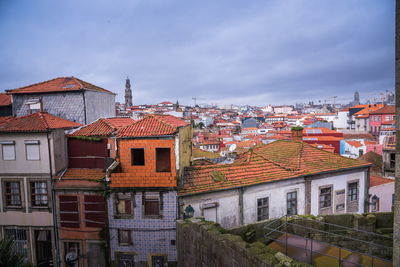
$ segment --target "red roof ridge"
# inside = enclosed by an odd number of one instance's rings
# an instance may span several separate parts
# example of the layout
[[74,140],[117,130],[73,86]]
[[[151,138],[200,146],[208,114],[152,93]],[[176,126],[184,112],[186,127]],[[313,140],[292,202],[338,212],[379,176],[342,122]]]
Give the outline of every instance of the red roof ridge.
[[41,112],[38,112],[38,115],[39,117],[43,122],[46,128],[50,128],[50,127],[43,115],[45,113]]
[[58,77],[48,80],[32,84],[20,87],[13,89],[4,90],[8,93],[12,93],[12,91],[26,88],[27,87],[34,86],[46,83],[46,82],[50,82],[60,78],[72,78],[70,77],[65,76],[63,77]]

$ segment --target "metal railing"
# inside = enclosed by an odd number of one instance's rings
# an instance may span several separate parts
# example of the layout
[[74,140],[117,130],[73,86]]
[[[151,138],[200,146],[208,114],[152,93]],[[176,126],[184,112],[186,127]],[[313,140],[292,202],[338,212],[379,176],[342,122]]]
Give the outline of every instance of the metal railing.
[[[392,238],[384,235],[325,222],[307,218],[296,215],[286,215],[269,223],[263,227],[267,231],[264,236],[267,240],[266,242],[270,243],[268,240],[277,242],[275,244],[280,248],[283,253],[299,261],[304,262],[318,266],[326,266],[318,262],[317,257],[327,257],[332,260],[337,262],[338,266],[360,266],[365,267],[392,266],[391,259],[393,251],[392,247],[387,245],[387,243],[392,244]],[[352,242],[354,246],[346,246],[346,242]],[[317,225],[318,228],[307,226],[309,224]],[[302,252],[296,254],[296,250]]]

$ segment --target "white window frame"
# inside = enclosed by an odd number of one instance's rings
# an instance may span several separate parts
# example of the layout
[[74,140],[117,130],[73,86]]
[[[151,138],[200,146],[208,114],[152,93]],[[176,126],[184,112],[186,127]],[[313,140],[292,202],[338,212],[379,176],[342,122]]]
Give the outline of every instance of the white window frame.
[[[25,146],[25,150],[26,160],[32,161],[36,161],[40,160],[40,141],[38,140],[26,140],[25,142],[24,140]],[[31,146],[37,146],[37,155],[31,156],[29,156],[28,151],[28,147]]]
[[[16,160],[16,154],[15,145],[15,141],[0,141],[0,143],[2,147],[2,160],[7,161],[11,161]],[[4,148],[8,146],[13,148],[14,157],[13,158],[9,157],[11,158],[5,158]]]

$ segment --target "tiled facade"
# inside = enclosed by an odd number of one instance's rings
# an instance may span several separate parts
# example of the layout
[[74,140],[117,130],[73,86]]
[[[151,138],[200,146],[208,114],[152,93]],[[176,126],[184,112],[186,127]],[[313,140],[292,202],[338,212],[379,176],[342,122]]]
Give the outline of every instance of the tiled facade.
[[[135,262],[144,262],[148,261],[148,257],[152,255],[165,255],[168,262],[176,262],[176,250],[175,246],[176,232],[176,227],[175,222],[177,215],[177,191],[164,191],[162,194],[162,216],[158,219],[151,219],[143,218],[142,192],[134,192],[134,199],[133,218],[123,219],[116,218],[115,193],[108,200],[108,205],[110,237],[111,260],[116,261],[116,255],[121,252],[124,253],[130,252],[135,255]],[[124,246],[119,245],[118,230],[121,229],[132,230],[132,245]]]

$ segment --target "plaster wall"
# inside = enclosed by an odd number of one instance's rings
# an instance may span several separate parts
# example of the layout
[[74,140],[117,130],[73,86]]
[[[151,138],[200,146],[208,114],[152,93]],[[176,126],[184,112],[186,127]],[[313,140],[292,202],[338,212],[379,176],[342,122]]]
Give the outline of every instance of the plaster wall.
[[116,117],[115,110],[115,95],[113,94],[99,92],[95,91],[85,90],[84,95],[85,96],[86,114],[87,123],[91,123],[99,118]]
[[[340,190],[345,190],[345,208],[347,209],[347,185],[349,182],[358,180],[358,213],[364,213],[365,193],[366,174],[365,171],[358,171],[356,172],[351,172],[343,174],[335,175],[330,175],[329,177],[325,177],[317,179],[313,179],[311,182],[311,215],[319,215],[319,191],[321,186],[332,185],[332,203],[333,213],[335,213],[334,209],[335,197],[335,191]],[[348,211],[344,210],[345,214]]]
[[378,212],[391,212],[392,210],[393,201],[394,187],[394,180],[393,182],[372,187],[369,188],[369,195],[371,196],[369,200],[371,203],[372,199],[371,200],[372,196],[376,195],[379,199],[379,207]]

